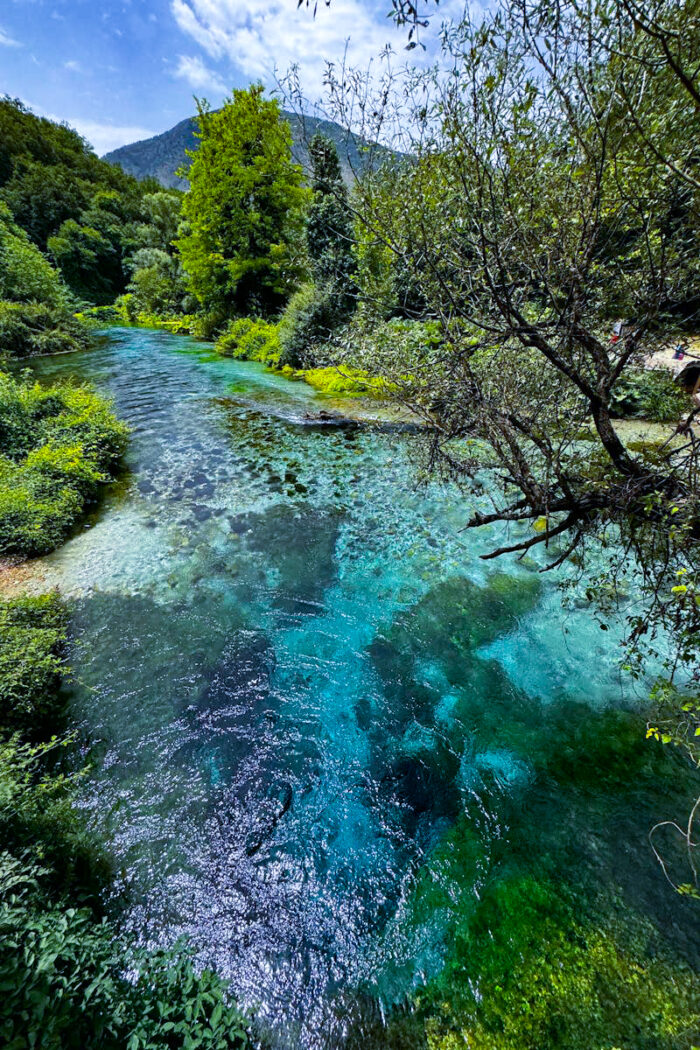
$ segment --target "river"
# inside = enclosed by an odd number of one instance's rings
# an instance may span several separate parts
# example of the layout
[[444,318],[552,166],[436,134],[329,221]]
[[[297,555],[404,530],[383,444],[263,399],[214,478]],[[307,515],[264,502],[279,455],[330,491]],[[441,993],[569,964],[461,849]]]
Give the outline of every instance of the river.
[[[140,329],[113,329],[91,353],[40,360],[39,377],[85,377],[110,396],[133,431],[126,472],[84,531],[34,568],[43,583],[74,599],[70,706],[92,769],[82,785],[81,803],[115,857],[114,901],[128,899],[120,920],[143,944],[169,944],[186,933],[204,961],[226,976],[241,1004],[254,1010],[275,1047],[339,1047],[369,1017],[383,1014],[439,971],[449,945],[451,910],[474,901],[499,865],[515,863],[532,825],[530,866],[539,864],[538,851],[612,885],[631,905],[672,931],[678,953],[694,956],[686,912],[668,888],[650,852],[646,834],[653,819],[681,815],[683,799],[664,778],[658,787],[621,757],[590,744],[633,713],[638,700],[620,671],[614,624],[606,633],[582,599],[563,613],[556,578],[539,574],[537,560],[484,562],[478,557],[503,536],[496,530],[463,531],[473,505],[468,497],[446,484],[417,485],[418,436],[391,426],[334,427],[315,418],[319,409],[343,405],[251,364],[219,359],[190,339]],[[472,865],[432,908],[415,909],[415,887],[426,871],[450,880],[435,859],[457,821],[467,819],[477,845]],[[631,723],[640,755],[645,750],[643,719]]]

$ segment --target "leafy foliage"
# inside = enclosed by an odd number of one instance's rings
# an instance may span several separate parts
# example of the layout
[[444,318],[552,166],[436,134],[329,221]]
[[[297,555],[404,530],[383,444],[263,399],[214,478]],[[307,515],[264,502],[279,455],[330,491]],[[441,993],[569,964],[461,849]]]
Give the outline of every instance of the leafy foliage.
[[62,658],[66,634],[66,611],[54,595],[34,598],[24,598],[0,604],[0,725],[34,736],[44,733],[55,725],[56,698],[63,666]]
[[[143,951],[126,952],[108,922],[96,922],[91,911],[59,904],[47,906],[42,883],[43,871],[35,867],[25,868],[6,854],[0,857],[0,982],[5,994],[0,1005],[0,1033],[8,1050],[164,1050],[242,1050],[249,1045],[245,1023],[239,1011],[227,1001],[225,985],[209,970],[197,975],[184,948],[150,954]],[[132,980],[125,975],[125,965],[133,970]]]
[[109,876],[109,865],[74,805],[77,774],[61,772],[58,754],[69,741],[55,739],[34,745],[24,742],[15,730],[37,734],[59,725],[63,711],[57,682],[65,669],[63,649],[68,611],[55,596],[0,601],[0,842],[0,988],[0,1041],[11,1050],[164,1050],[190,1050],[242,1050],[249,1045],[246,1020],[229,1000],[225,984],[208,970],[198,974],[183,943],[168,951],[149,952],[126,943],[99,913],[99,893]]
[[71,312],[69,305],[69,293],[58,273],[13,219],[7,206],[0,199],[0,359],[7,357],[21,358],[37,354],[63,352],[84,347],[88,340],[87,332]]
[[18,359],[47,354],[65,353],[85,349],[89,346],[90,335],[84,324],[63,307],[53,307],[40,303],[17,303],[0,301],[0,362],[5,358]]
[[342,178],[337,150],[333,142],[318,133],[310,140],[309,153],[312,166],[312,201],[307,218],[306,239],[311,271],[314,283],[299,290],[292,298],[283,317],[280,329],[283,364],[297,368],[317,358],[319,345],[327,342],[336,328],[348,320],[356,306],[354,235],[346,188]]
[[13,220],[9,208],[0,200],[0,299],[26,303],[40,301],[51,307],[65,305],[66,291],[56,271],[29,238],[27,234]]
[[[124,261],[134,248],[134,226],[148,220],[147,208],[142,203],[144,196],[160,189],[154,182],[139,183],[118,168],[98,158],[83,139],[68,127],[35,116],[19,100],[0,99],[0,197],[16,222],[41,251],[48,251],[74,293],[98,302],[109,302],[124,289],[127,277]],[[47,302],[45,295],[35,297]]]
[[654,422],[677,422],[686,408],[687,400],[669,372],[664,369],[629,371],[614,387],[611,394],[611,407],[613,415],[625,418],[644,418]]
[[193,153],[189,175],[191,187],[183,202],[183,215],[188,224],[177,242],[190,289],[205,309],[217,308],[230,317],[235,312],[268,312],[285,302],[299,273],[302,260],[300,250],[303,210],[308,193],[302,186],[301,169],[291,160],[291,136],[288,124],[281,120],[278,102],[264,99],[262,85],[235,91],[221,110],[212,112],[202,105],[199,114],[199,149]]
[[49,552],[64,540],[114,471],[125,448],[127,429],[112,416],[108,403],[84,387],[56,387],[45,389],[0,373],[0,553],[26,556]]
[[216,349],[221,355],[242,359],[257,361],[273,367],[280,364],[280,348],[277,326],[260,319],[246,318],[231,321],[216,343]]
[[279,335],[282,352],[280,360],[283,365],[298,368],[321,360],[328,351],[331,335],[344,315],[344,311],[340,310],[331,287],[308,284],[303,286],[292,296],[279,324]]

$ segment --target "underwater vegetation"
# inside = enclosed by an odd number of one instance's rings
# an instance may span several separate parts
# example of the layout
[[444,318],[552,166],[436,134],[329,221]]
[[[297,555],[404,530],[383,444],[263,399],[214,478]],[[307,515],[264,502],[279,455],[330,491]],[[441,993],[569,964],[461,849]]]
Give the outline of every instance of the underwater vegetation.
[[[695,903],[672,893],[649,848],[648,831],[657,820],[687,813],[693,783],[679,756],[644,736],[645,706],[620,674],[613,627],[601,633],[583,597],[563,612],[554,574],[539,574],[537,559],[491,567],[478,560],[485,540],[463,531],[464,496],[441,484],[415,487],[415,435],[312,426],[316,392],[255,365],[225,360],[183,339],[135,328],[116,331],[93,354],[38,365],[44,379],[71,371],[107,383],[133,432],[128,458],[130,482],[101,519],[45,563],[46,581],[76,596],[71,632],[69,710],[91,750],[91,768],[78,784],[81,808],[114,858],[113,899],[126,902],[119,916],[125,937],[171,948],[184,933],[196,950],[196,964],[218,972],[242,1009],[255,1011],[256,1034],[275,1047],[357,1050],[687,1050],[698,1044],[698,954]],[[684,858],[671,837],[662,844],[674,877]]]

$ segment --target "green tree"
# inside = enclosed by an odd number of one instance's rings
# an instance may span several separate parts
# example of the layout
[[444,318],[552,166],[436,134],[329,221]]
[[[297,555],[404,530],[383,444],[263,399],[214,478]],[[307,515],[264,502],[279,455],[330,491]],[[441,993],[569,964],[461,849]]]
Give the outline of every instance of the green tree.
[[183,216],[190,228],[177,241],[191,291],[205,309],[220,311],[224,316],[239,312],[268,312],[285,303],[301,271],[303,214],[309,192],[302,186],[302,171],[291,159],[291,132],[288,124],[281,120],[278,101],[265,99],[261,84],[246,90],[236,90],[220,111],[211,112],[206,103],[199,103],[199,148],[192,152],[192,164],[188,174],[191,187],[183,202]]
[[129,309],[135,318],[140,314],[172,315],[183,311],[187,307],[196,308],[196,303],[187,292],[181,261],[174,244],[181,222],[182,195],[177,189],[145,195],[142,202],[144,221],[135,225],[133,235],[137,246],[132,256],[124,263],[131,276],[127,290],[130,297],[127,301]]
[[138,247],[149,248],[157,248],[172,254],[174,242],[179,230],[182,201],[182,194],[176,190],[164,190],[154,193],[149,193],[144,196],[141,204],[143,215],[143,222],[135,226],[134,235]]
[[[625,572],[642,582],[641,603],[629,619],[630,669],[643,678],[652,665],[644,657],[667,651],[666,678],[655,690],[662,709],[649,728],[651,735],[685,749],[696,764],[700,681],[700,603],[695,600],[700,535],[699,444],[691,428],[697,407],[683,421],[663,380],[651,391],[663,416],[674,418],[688,438],[636,441],[613,421],[654,356],[697,309],[700,97],[696,58],[700,45],[698,0],[643,5],[627,0],[589,6],[509,0],[477,26],[468,17],[444,36],[450,75],[417,74],[409,92],[403,80],[391,106],[393,121],[413,130],[395,193],[388,194],[370,177],[361,184],[355,199],[367,223],[409,272],[441,326],[441,348],[393,344],[373,354],[373,367],[393,380],[399,397],[433,420],[431,463],[470,480],[487,465],[494,468],[493,509],[472,514],[470,526],[510,522],[514,534],[488,557],[562,543],[550,553],[549,568],[572,556],[590,571],[585,544],[608,551],[610,577],[590,586],[590,596],[615,594]],[[686,829],[691,881],[678,884],[686,892],[699,893],[695,820],[698,806]],[[379,127],[388,119],[380,106],[364,105]],[[612,337],[614,322],[625,319],[621,332]],[[335,88],[341,107],[344,87]]]
[[354,239],[352,221],[346,188],[343,181],[337,149],[330,139],[320,133],[313,136],[309,144],[309,154],[312,165],[312,182],[313,198],[307,221],[307,243],[312,273],[317,283],[333,283],[344,299],[353,302],[355,261],[353,253]]
[[334,330],[349,319],[356,307],[357,293],[355,278],[356,262],[354,252],[355,241],[351,212],[335,143],[318,132],[309,142],[309,156],[312,167],[312,201],[308,215],[306,231],[307,250],[314,284],[300,290],[290,303],[280,329],[284,363],[297,367],[317,357],[317,347],[330,339]]
[[150,247],[139,249],[128,262],[133,274],[126,291],[131,295],[137,313],[141,312],[160,315],[169,315],[179,311],[186,295],[179,259],[159,248]]
[[9,207],[0,200],[0,298],[17,302],[43,302],[51,306],[58,306],[65,303],[66,291],[57,272],[20,227],[13,220]]
[[[0,98],[0,198],[8,207],[15,222],[41,251],[48,251],[72,290],[82,297],[104,303],[111,301],[124,290],[129,276],[125,261],[135,249],[167,234],[168,207],[149,203],[151,197],[160,197],[158,184],[152,179],[140,183],[117,167],[99,159],[84,139],[70,128],[35,116],[20,101]],[[155,232],[144,242],[144,229],[152,225]],[[179,213],[179,201],[174,208]]]

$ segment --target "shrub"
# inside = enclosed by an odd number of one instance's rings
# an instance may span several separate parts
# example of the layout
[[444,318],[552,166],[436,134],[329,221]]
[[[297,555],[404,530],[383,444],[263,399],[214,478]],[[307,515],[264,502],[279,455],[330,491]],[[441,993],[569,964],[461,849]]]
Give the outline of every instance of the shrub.
[[317,363],[318,350],[320,345],[327,342],[340,321],[334,296],[328,288],[320,289],[312,284],[304,286],[291,298],[279,324],[280,364],[296,368]]
[[276,326],[263,320],[244,317],[231,322],[216,343],[216,351],[224,356],[260,362],[269,366],[278,366],[280,362],[280,345]]
[[105,856],[85,828],[75,803],[75,775],[61,774],[55,754],[66,740],[33,746],[6,732],[59,714],[56,684],[64,667],[62,653],[67,611],[55,596],[0,602],[0,696],[0,843],[0,988],[0,1045],[14,1050],[174,1050],[197,1046],[207,1050],[242,1050],[249,1045],[245,1019],[228,998],[225,984],[211,972],[196,973],[192,959],[182,945],[154,953],[138,950],[119,938],[114,928],[96,915],[97,896],[110,875]]
[[107,403],[85,387],[57,387],[43,389],[0,373],[0,439],[4,453],[0,458],[0,553],[26,556],[48,553],[64,540],[116,467],[125,447],[127,430],[113,415]]
[[[65,738],[35,745],[22,742],[17,734],[7,739],[0,739],[0,838],[2,848],[24,863],[40,864],[43,871],[43,883],[47,899],[58,900],[65,896],[82,905],[96,903],[111,873],[108,860],[92,834],[86,829],[75,806],[75,777],[59,773],[58,756],[69,741]],[[53,699],[48,693],[42,706],[48,707]],[[57,720],[60,713],[57,705],[53,713]]]
[[114,304],[102,306],[92,306],[80,311],[75,314],[76,319],[81,322],[96,327],[104,327],[122,322],[123,318],[118,305],[120,301],[119,298]]
[[83,350],[89,345],[90,335],[87,327],[64,306],[52,306],[41,303],[20,303],[0,301],[0,357],[18,358]]
[[214,340],[221,332],[226,322],[226,316],[223,312],[216,310],[210,310],[210,311],[194,315],[191,331],[195,338],[206,341]]
[[66,635],[66,611],[55,595],[29,597],[0,602],[0,729],[20,730],[27,734],[34,735],[48,727],[52,730],[62,706],[58,700],[58,692],[63,664],[63,651]]
[[129,261],[131,276],[127,291],[133,298],[139,312],[161,315],[169,315],[179,312],[187,296],[178,259],[161,248],[155,247],[142,247],[136,251]]
[[[190,957],[182,948],[150,954],[131,950],[119,940],[109,922],[96,922],[90,910],[57,904],[48,906],[40,867],[26,867],[6,854],[0,856],[0,983],[4,992],[0,1005],[0,1035],[7,1050],[159,1050],[196,1047],[205,1050],[244,1050],[249,1044],[245,1021],[238,1009],[227,1001],[225,984],[208,970],[197,976]],[[133,980],[127,979],[126,970],[132,970]]]
[[634,370],[622,376],[615,385],[611,399],[613,414],[619,418],[643,418],[653,422],[676,422],[682,414],[686,402],[683,393],[674,381],[670,372],[665,369]]

